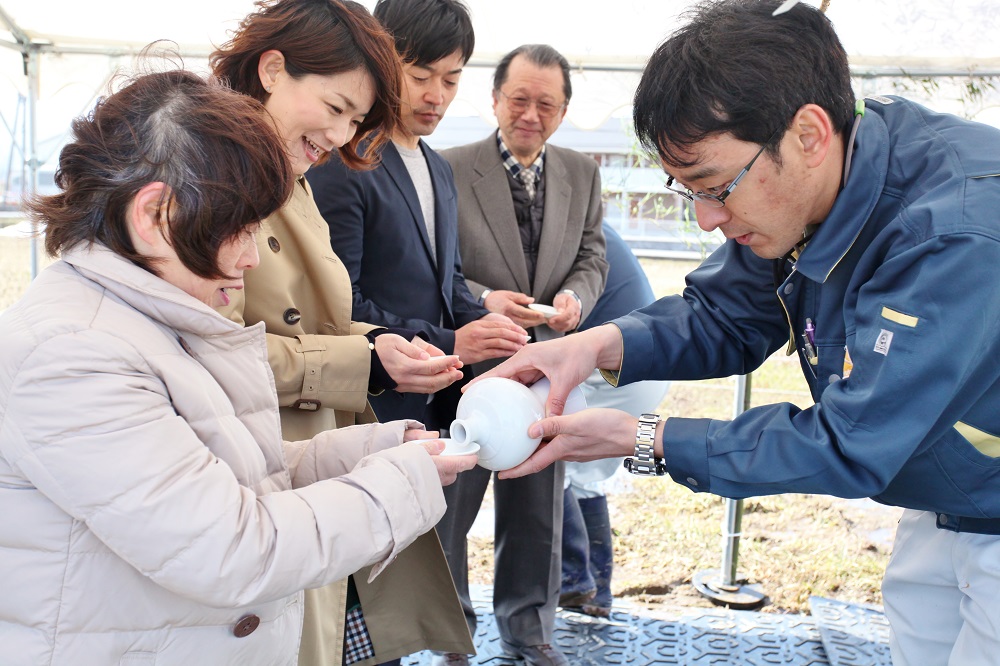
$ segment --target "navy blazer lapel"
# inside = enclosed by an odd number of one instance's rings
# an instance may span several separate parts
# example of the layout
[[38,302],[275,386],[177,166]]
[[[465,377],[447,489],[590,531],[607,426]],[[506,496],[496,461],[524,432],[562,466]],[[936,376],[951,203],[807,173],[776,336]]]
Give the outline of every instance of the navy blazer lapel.
[[432,263],[435,255],[431,251],[430,242],[425,221],[422,212],[418,196],[408,171],[394,144],[390,141],[384,147],[381,154],[381,166],[390,177],[403,196],[412,217],[417,232],[422,240],[423,247]]
[[[450,257],[454,255],[457,242],[457,208],[454,187],[447,187],[452,178],[446,162],[421,141],[421,145],[429,168],[434,193],[436,257]],[[437,261],[437,270],[439,282],[444,289],[448,287],[454,267],[448,261]],[[450,303],[451,298],[445,298]]]
[[499,154],[495,137],[492,133],[489,138],[483,142],[475,160],[474,168],[479,178],[472,185],[475,194],[486,224],[492,233],[511,274],[521,293],[531,294],[531,283],[528,274],[510,188],[507,179],[507,173]]
[[434,192],[435,222],[435,239],[437,250],[437,275],[446,321],[454,326],[456,322],[453,301],[455,297],[453,283],[455,272],[455,263],[450,259],[458,254],[457,243],[457,209],[456,194],[450,168],[445,160],[432,150],[421,140],[420,144],[427,162]]
[[572,190],[567,168],[556,152],[549,147],[546,151],[544,170],[545,188],[544,210],[534,284],[534,296],[539,297],[545,292],[553,269],[558,263],[559,256],[563,253],[572,250],[575,254],[578,248],[565,248],[565,240]]

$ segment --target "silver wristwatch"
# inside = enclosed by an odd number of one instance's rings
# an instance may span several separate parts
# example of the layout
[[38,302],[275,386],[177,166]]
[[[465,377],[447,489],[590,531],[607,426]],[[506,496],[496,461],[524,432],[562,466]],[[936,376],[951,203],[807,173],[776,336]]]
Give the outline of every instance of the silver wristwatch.
[[636,437],[634,457],[625,458],[624,466],[630,473],[638,475],[659,476],[666,474],[666,468],[662,458],[654,457],[654,445],[657,425],[660,419],[659,414],[644,414],[639,417]]

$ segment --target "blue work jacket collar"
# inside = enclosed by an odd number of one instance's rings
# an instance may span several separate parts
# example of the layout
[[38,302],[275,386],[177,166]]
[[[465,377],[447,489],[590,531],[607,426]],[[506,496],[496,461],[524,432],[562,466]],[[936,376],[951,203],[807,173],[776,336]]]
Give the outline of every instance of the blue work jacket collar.
[[855,140],[850,170],[846,185],[839,193],[830,212],[824,222],[820,224],[796,263],[796,271],[814,282],[823,283],[852,246],[869,218],[882,192],[886,180],[889,158],[889,133],[883,118],[870,107],[861,119]]

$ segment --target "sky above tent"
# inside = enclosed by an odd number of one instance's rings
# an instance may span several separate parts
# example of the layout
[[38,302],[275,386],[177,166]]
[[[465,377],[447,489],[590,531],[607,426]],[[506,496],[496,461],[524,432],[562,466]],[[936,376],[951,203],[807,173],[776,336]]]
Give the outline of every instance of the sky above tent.
[[[694,3],[688,0],[468,0],[476,29],[477,46],[450,114],[492,118],[490,84],[493,63],[504,53],[520,43],[545,42],[563,52],[574,66],[574,95],[566,120],[580,128],[596,128],[613,116],[626,116],[641,67],[656,45],[683,21],[683,12]],[[153,40],[172,40],[185,55],[185,65],[196,70],[205,67],[204,58],[254,6],[251,0],[179,0],[159,5],[128,0],[0,0],[0,7],[34,42],[45,44],[41,60],[38,102],[39,154],[45,162],[64,137],[71,118],[87,111],[118,69],[134,67],[134,53]],[[828,14],[836,26],[856,70],[1000,72],[1000,54],[995,37],[1000,31],[1000,2],[992,0],[831,0]],[[23,110],[28,86],[19,52],[0,48],[0,111],[11,128]],[[14,43],[10,33],[0,29],[0,42]],[[1,135],[2,156],[9,154]],[[376,0],[362,1],[370,9]]]

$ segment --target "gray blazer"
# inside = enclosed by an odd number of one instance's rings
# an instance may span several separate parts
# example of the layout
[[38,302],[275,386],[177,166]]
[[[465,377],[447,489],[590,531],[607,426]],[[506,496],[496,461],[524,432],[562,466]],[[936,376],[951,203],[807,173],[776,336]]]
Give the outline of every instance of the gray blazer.
[[[497,145],[495,134],[491,133],[485,140],[440,152],[452,165],[457,192],[460,254],[467,283],[474,296],[479,297],[486,288],[512,290],[533,296],[537,303],[551,304],[558,291],[571,288],[582,300],[581,321],[587,317],[603,290],[608,269],[602,225],[601,181],[598,164],[592,159],[573,150],[547,145],[545,167],[545,202],[534,288],[530,284],[516,219],[511,191]],[[560,336],[545,325],[535,328],[536,338],[542,340]]]

